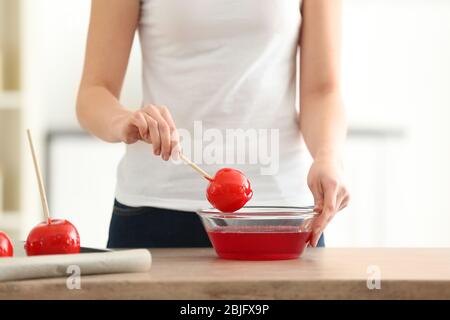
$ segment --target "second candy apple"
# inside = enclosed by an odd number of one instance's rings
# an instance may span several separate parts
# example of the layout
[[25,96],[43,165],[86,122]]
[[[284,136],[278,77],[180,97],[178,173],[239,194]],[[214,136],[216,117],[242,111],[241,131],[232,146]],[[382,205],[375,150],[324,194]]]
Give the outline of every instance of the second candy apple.
[[25,249],[28,256],[39,255],[80,253],[80,239],[78,231],[73,224],[66,220],[62,219],[50,219],[46,222],[43,222],[34,227],[29,234],[25,244]]

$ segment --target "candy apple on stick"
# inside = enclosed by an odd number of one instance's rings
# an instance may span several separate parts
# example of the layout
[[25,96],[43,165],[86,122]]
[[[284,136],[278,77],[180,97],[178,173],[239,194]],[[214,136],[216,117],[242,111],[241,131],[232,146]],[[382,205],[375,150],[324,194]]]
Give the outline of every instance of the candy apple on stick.
[[77,230],[73,224],[66,220],[62,219],[54,219],[50,217],[47,199],[40,169],[37,159],[30,130],[27,130],[27,134],[37,179],[38,183],[42,206],[46,219],[32,229],[27,238],[25,245],[25,249],[28,256],[38,255],[59,254],[79,253],[80,249],[80,238]]
[[209,181],[209,183],[206,194],[209,202],[217,209],[224,212],[233,212],[238,210],[244,206],[251,198],[253,194],[250,183],[246,176],[241,171],[230,168],[225,168],[218,170],[214,177],[211,176],[181,153],[180,154],[180,158]]
[[253,194],[249,181],[245,175],[241,171],[230,168],[223,168],[217,171],[213,179],[211,180],[207,189],[207,199],[214,207],[224,212],[233,212],[238,210],[244,206],[251,198]]

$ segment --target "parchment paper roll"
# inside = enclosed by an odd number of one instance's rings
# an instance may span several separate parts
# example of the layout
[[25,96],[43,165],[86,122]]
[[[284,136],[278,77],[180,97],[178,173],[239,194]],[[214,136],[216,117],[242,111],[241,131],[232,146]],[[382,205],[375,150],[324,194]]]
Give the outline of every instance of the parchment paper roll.
[[69,276],[73,272],[71,266],[78,266],[81,275],[97,274],[126,273],[145,272],[150,270],[152,259],[150,252],[145,249],[135,249],[131,250],[127,250],[96,253],[69,254],[63,255],[49,255],[25,257],[0,258],[0,281],[18,280]]

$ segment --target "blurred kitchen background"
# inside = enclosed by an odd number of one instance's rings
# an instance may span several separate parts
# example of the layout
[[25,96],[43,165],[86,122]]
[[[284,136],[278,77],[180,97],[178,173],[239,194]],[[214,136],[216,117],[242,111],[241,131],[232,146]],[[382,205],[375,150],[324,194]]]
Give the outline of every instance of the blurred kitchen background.
[[[337,216],[326,232],[327,246],[450,246],[450,0],[344,0],[343,85],[350,126],[346,157],[347,178],[353,195],[351,206]],[[17,238],[24,239],[31,227],[43,218],[30,154],[26,143],[25,128],[32,128],[46,179],[51,212],[56,217],[67,218],[77,226],[84,246],[105,247],[114,193],[116,166],[124,150],[124,146],[104,143],[81,132],[75,118],[75,99],[82,68],[90,5],[90,0],[0,0],[0,229]],[[136,107],[140,105],[141,87],[139,42],[135,41],[122,98],[124,105]]]

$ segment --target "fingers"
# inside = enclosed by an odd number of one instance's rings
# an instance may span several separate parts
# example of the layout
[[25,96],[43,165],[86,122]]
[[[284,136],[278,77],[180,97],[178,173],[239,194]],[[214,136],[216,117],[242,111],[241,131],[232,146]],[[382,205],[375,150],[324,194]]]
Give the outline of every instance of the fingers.
[[316,225],[321,222],[317,220],[321,219],[321,217],[323,212],[323,208],[324,196],[320,183],[311,183],[313,184],[309,184],[310,189],[312,193],[314,200],[314,211],[318,213],[320,215],[312,221],[311,228],[312,232],[309,244],[311,246],[316,246],[321,234],[317,235],[314,231],[316,230]]
[[181,149],[179,142],[179,135],[174,121],[167,107],[162,105],[161,110],[161,114],[164,119],[165,119],[169,126],[171,137],[170,135],[171,141],[171,155],[170,155],[174,160],[178,160]]
[[345,208],[348,204],[350,200],[350,195],[346,187],[344,186],[343,186],[339,188],[339,189],[337,201],[337,211],[339,211]]
[[179,135],[177,130],[175,130],[172,134],[172,149],[171,158],[176,161],[180,159],[180,155],[182,151]]
[[[170,129],[169,125],[162,115],[161,112],[161,108],[151,105],[150,105],[143,108],[143,111],[148,114],[151,118],[155,120],[157,125],[157,129],[159,134],[159,144],[161,151],[161,155],[164,160],[168,160],[170,156],[171,148],[171,136]],[[156,142],[151,142],[154,143]]]
[[326,226],[331,219],[334,215],[336,211],[336,206],[338,190],[336,184],[330,184],[322,187],[323,191],[323,207],[321,213],[316,217],[312,227],[312,233],[313,231],[311,242],[312,246],[316,246],[321,235]]
[[350,196],[348,195],[344,197],[338,210],[339,211],[347,207],[350,201]]
[[144,115],[143,114],[139,112],[136,112],[132,114],[130,121],[134,126],[138,129],[140,137],[145,140],[146,139],[148,138],[148,127],[147,122]]
[[334,215],[337,210],[338,195],[338,191],[337,184],[333,183],[330,183],[326,188],[325,192],[324,193],[324,208],[323,212],[324,212],[323,222],[319,227],[323,230],[328,222],[329,222]]
[[165,106],[161,106],[160,111],[161,115],[166,121],[169,126],[171,132],[176,130],[176,126],[174,121],[167,107]]
[[314,211],[318,213],[321,213],[323,209],[323,192],[321,187],[320,184],[314,184],[316,185],[312,185],[310,188],[312,192],[314,200]]
[[322,224],[323,215],[324,199],[324,195],[320,183],[316,183],[310,186],[314,199],[314,211],[320,215],[313,220],[311,228],[312,232],[310,242],[310,246],[316,246],[321,234],[321,231],[318,225]]
[[148,125],[149,139],[145,142],[151,143],[153,147],[153,151],[154,155],[160,155],[161,153],[161,141],[159,132],[158,128],[158,124],[156,120],[149,116],[147,113],[143,112],[143,113]]
[[130,120],[131,124],[137,128],[140,136],[140,139],[148,143],[151,143],[153,147],[153,153],[156,155],[161,155],[162,158],[167,161],[170,157],[174,146],[178,144],[178,135],[174,134],[176,131],[176,126],[169,111],[166,106],[158,107],[153,105],[149,105],[136,112],[134,112]]
[[[312,226],[311,246],[316,246],[324,229],[333,218],[337,212],[344,208],[348,205],[350,198],[349,192],[346,187],[334,182],[330,182],[321,187],[317,186],[311,188],[315,200],[315,210],[319,215],[314,220]],[[320,208],[323,210],[316,210],[316,209]],[[323,192],[319,191],[323,188]]]
[[156,121],[158,133],[159,133],[159,144],[161,151],[161,157],[165,160],[169,160],[171,149],[172,151],[171,142],[171,137],[170,126],[165,119],[162,114],[162,109],[167,116],[168,112],[167,108],[157,107],[150,105],[151,106],[144,107],[143,110],[145,112],[152,118]]

